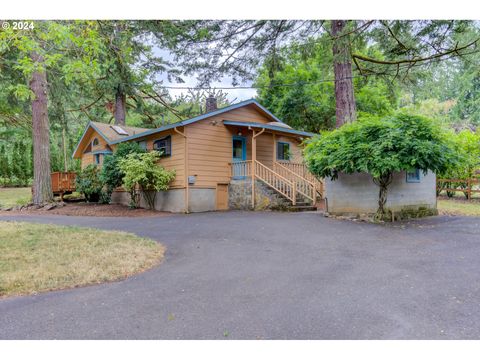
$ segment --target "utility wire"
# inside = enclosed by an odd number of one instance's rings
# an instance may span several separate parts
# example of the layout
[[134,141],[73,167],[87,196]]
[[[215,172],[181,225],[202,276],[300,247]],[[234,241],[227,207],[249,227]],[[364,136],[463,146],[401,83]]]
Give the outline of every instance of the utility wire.
[[349,79],[364,78],[368,75],[359,75],[337,79],[332,79],[312,81],[304,81],[289,83],[273,83],[268,85],[258,86],[253,85],[249,86],[232,86],[228,87],[220,86],[219,87],[215,86],[172,86],[160,85],[160,87],[165,89],[196,90],[212,90],[216,89],[221,90],[247,89],[255,89],[277,87],[293,87],[303,85],[338,82]]

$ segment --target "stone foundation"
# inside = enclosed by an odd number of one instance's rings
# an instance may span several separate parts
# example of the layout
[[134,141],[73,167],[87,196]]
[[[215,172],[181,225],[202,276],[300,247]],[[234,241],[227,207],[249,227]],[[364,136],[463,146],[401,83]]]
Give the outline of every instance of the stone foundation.
[[[287,210],[291,203],[290,201],[257,179],[255,185],[255,210]],[[251,210],[251,178],[248,178],[240,180],[232,180],[229,185],[229,209],[246,210]]]

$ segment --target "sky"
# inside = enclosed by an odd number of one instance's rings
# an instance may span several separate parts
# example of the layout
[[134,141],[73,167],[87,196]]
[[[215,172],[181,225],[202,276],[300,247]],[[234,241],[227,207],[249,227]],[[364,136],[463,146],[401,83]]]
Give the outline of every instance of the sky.
[[[228,99],[234,103],[253,98],[257,95],[256,89],[224,89],[223,92],[228,94]],[[162,74],[157,78],[162,81],[165,86],[194,87],[197,85],[196,76],[182,76],[184,83],[172,83],[168,81],[166,74]],[[173,61],[173,57],[168,50],[158,48],[154,48],[154,52],[157,56],[161,56],[169,61]],[[225,77],[219,82],[214,82],[210,85],[213,87],[232,87],[232,82],[229,77]],[[170,95],[174,98],[181,95],[182,93],[187,94],[187,90],[181,89],[168,89]],[[246,86],[251,85],[251,82],[240,84]]]

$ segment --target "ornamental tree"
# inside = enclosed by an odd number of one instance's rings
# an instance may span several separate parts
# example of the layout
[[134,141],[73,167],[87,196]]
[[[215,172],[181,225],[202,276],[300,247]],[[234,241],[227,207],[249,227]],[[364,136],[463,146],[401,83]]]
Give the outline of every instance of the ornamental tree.
[[425,174],[430,170],[436,173],[442,173],[451,165],[460,162],[463,156],[455,149],[454,142],[449,138],[448,133],[428,118],[404,113],[399,113],[383,118],[374,117],[364,118],[330,132],[324,132],[308,141],[305,151],[306,164],[314,174],[320,177],[328,177],[335,180],[340,172],[349,174],[364,172],[371,175],[375,184],[379,186],[378,208],[376,218],[381,220],[387,212],[385,206],[387,199],[388,187],[391,183],[392,177],[395,172],[419,169]]
[[156,193],[159,191],[164,191],[168,190],[169,184],[175,177],[175,171],[168,171],[156,163],[160,158],[160,153],[156,151],[144,153],[131,153],[124,158],[119,160],[119,169],[125,174],[123,178],[123,186],[130,192],[131,198],[131,206],[135,207],[139,207],[139,192],[136,190],[141,190],[144,198],[150,209],[154,208]]
[[143,153],[146,151],[141,148],[139,144],[135,142],[128,142],[119,144],[114,154],[105,156],[100,174],[100,178],[105,187],[105,195],[103,200],[108,203],[110,202],[112,193],[114,189],[122,185],[124,175],[119,166],[119,160],[124,158],[128,155],[134,153]]

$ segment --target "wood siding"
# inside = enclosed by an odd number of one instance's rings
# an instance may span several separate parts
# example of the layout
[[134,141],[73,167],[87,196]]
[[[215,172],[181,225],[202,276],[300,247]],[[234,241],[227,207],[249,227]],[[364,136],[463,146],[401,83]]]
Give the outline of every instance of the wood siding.
[[[157,140],[171,135],[171,156],[162,158],[158,163],[168,170],[175,170],[176,176],[174,180],[171,184],[171,188],[180,188],[185,186],[185,143],[184,137],[179,134],[172,129],[164,132],[151,135],[144,138],[137,139],[134,141],[146,141],[148,151],[153,150],[153,143]],[[183,131],[182,126],[178,131]]]
[[[189,165],[189,175],[196,175],[196,181],[193,187],[216,188],[218,183],[229,183],[231,174],[230,164],[232,160],[232,136],[237,135],[240,130],[246,138],[247,160],[252,160],[252,131],[245,128],[227,127],[223,125],[222,120],[228,120],[246,122],[267,123],[272,121],[252,107],[247,106],[191,124],[187,126]],[[273,134],[265,133],[257,137],[257,160],[268,166],[272,166],[273,158]],[[289,142],[291,145],[292,161],[302,155],[296,139],[277,135],[277,140]]]
[[[269,123],[271,119],[259,111],[252,105],[240,108],[193,123],[185,127],[179,127],[178,130],[186,134],[188,145],[188,174],[185,174],[185,138],[172,129],[142,138],[138,138],[132,141],[146,141],[147,150],[152,150],[154,141],[169,135],[171,136],[172,155],[161,159],[158,163],[167,169],[176,171],[176,179],[171,183],[172,188],[185,188],[186,176],[191,175],[196,175],[195,184],[189,186],[195,188],[217,188],[218,183],[230,183],[232,155],[232,137],[240,131],[247,141],[247,159],[252,160],[252,131],[246,128],[228,127],[223,125],[223,120],[246,122]],[[274,146],[272,133],[267,132],[257,137],[257,160],[269,167],[273,165]],[[95,136],[100,141],[98,146],[92,147],[92,151],[108,149],[105,140],[93,130],[83,142],[81,163],[83,168],[89,164],[94,163],[94,157],[92,153],[83,153],[84,149],[92,142]],[[292,154],[292,161],[302,162],[301,148],[296,138],[276,135],[276,140],[290,143],[290,150]],[[112,146],[113,151],[116,146]]]

